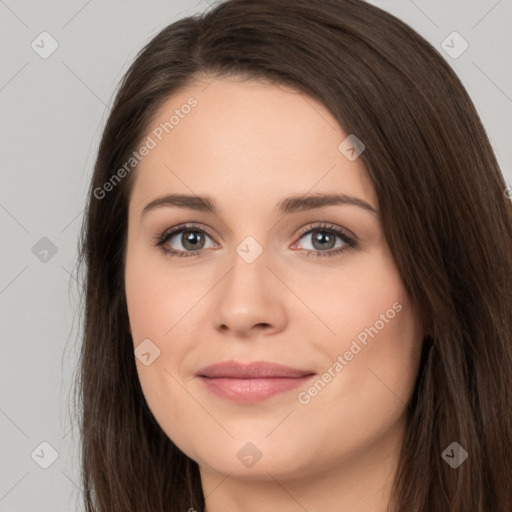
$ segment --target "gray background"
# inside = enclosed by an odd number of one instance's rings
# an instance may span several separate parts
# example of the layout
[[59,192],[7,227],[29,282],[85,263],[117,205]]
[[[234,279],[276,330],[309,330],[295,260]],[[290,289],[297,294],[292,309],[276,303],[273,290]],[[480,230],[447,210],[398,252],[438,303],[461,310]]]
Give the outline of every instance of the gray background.
[[[53,512],[82,510],[79,474],[77,430],[71,423],[69,393],[77,358],[77,296],[71,275],[77,257],[76,246],[88,185],[101,132],[118,82],[141,47],[167,24],[208,7],[206,1],[54,0],[50,1],[0,0],[1,63],[0,67],[1,163],[0,215],[2,231],[0,286],[1,337],[0,456],[0,512]],[[475,103],[508,183],[512,183],[511,115],[512,111],[512,0],[393,1],[383,0],[370,2],[400,17],[439,49],[461,79]],[[467,50],[456,58],[450,57],[440,45],[455,30],[470,44]],[[47,52],[51,41],[38,36],[45,30],[58,42],[58,49],[45,60],[31,47],[33,41]],[[447,39],[454,52],[460,50],[460,41]],[[59,455],[53,461],[51,448],[40,443],[47,442]]]

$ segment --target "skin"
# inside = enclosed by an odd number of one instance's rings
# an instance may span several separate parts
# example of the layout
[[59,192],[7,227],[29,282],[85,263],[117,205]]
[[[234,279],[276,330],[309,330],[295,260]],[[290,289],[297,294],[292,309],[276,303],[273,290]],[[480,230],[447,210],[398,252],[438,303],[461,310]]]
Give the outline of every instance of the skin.
[[[380,216],[354,205],[335,205],[278,216],[273,210],[281,199],[293,195],[341,192],[364,200],[378,211],[378,199],[361,158],[350,161],[337,147],[348,135],[324,106],[308,96],[288,88],[252,80],[242,81],[231,78],[196,83],[170,98],[159,111],[147,135],[193,95],[199,104],[143,158],[137,168],[129,205],[125,280],[130,329],[135,347],[148,338],[161,353],[149,366],[136,359],[139,380],[151,411],[170,439],[199,465],[208,512],[279,510],[283,512],[339,510],[368,512],[386,510],[405,427],[405,409],[416,381],[423,333],[384,236]],[[231,359],[243,362],[266,360],[324,375],[364,329],[374,325],[397,302],[403,307],[361,349],[307,404],[299,403],[298,394],[311,386],[279,394],[258,403],[234,403],[212,394],[195,375],[198,370],[210,364]],[[201,255],[181,258],[167,255],[153,241],[171,227],[193,221],[213,234],[196,243]],[[357,236],[358,246],[331,257],[306,253],[327,251],[314,243],[313,233],[300,235],[317,222],[328,222]],[[220,209],[219,215],[166,205],[140,215],[148,202],[169,193],[213,196]],[[263,252],[250,264],[235,251],[248,235],[255,239]],[[245,466],[236,454],[250,441],[263,456],[253,467]],[[186,252],[181,233],[168,240],[166,246]],[[348,245],[336,236],[336,246],[329,251]]]

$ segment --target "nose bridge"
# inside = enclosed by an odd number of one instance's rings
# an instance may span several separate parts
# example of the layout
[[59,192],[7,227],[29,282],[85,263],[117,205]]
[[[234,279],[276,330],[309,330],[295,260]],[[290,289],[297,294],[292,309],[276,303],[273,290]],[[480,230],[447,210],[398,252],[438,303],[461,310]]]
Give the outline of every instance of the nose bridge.
[[[269,270],[267,269],[268,259],[267,251],[263,247],[253,236],[246,236],[235,248],[235,253],[232,259],[232,267],[227,279],[230,288],[235,288],[237,292],[244,296],[252,291],[253,295],[262,293],[268,278]],[[246,286],[250,288],[244,290]]]
[[276,278],[267,267],[269,263],[268,255],[261,244],[251,237],[246,237],[236,246],[232,261],[231,269],[226,276],[219,293],[216,298],[216,324],[224,329],[228,328],[239,333],[249,330],[256,325],[272,326],[281,329],[284,317],[282,306],[280,302],[280,291],[271,280]]

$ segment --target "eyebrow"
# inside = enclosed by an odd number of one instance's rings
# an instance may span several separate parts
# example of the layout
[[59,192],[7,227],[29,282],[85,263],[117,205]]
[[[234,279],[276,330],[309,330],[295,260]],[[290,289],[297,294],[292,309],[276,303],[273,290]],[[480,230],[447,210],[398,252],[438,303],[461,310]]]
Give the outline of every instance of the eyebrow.
[[[356,206],[378,216],[378,211],[372,206],[362,199],[344,194],[315,194],[311,195],[301,195],[293,196],[283,199],[274,209],[274,213],[281,215],[287,215],[301,211],[311,210],[334,205],[349,205]],[[186,195],[180,194],[170,194],[157,198],[146,205],[141,213],[141,217],[145,216],[148,212],[163,207],[174,207],[190,209],[201,212],[212,213],[218,216],[221,211],[214,199],[209,196]]]

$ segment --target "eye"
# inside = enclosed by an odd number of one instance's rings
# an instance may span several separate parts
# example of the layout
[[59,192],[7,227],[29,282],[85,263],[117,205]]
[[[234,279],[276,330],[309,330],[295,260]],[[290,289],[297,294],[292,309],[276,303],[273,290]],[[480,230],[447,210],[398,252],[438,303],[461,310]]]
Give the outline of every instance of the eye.
[[[174,257],[186,257],[199,256],[202,250],[218,246],[215,241],[210,247],[205,247],[205,237],[212,239],[213,237],[206,229],[197,225],[187,224],[172,227],[156,238],[155,245],[161,248],[163,252]],[[307,231],[303,231],[300,235],[300,239],[310,237],[312,243],[313,249],[306,249],[306,255],[312,255],[315,257],[334,256],[350,250],[358,246],[355,238],[340,228],[330,224],[324,223],[320,223],[316,225],[309,226]],[[182,247],[174,248],[170,246],[177,243]],[[341,244],[336,242],[336,238],[341,239]],[[295,243],[292,248],[297,247]]]
[[[311,255],[315,257],[335,256],[348,251],[356,247],[357,243],[355,239],[342,229],[327,223],[320,223],[311,227],[300,235],[300,239],[305,238],[311,239],[312,250],[306,250],[306,255]],[[336,245],[336,238],[340,239],[343,243]]]
[[[209,248],[204,246],[205,236],[211,239],[211,235],[204,228],[194,225],[189,224],[176,226],[168,230],[162,235],[157,238],[155,245],[159,246],[166,254],[177,257],[184,257],[197,256],[202,249]],[[175,237],[179,246],[180,244],[182,248],[175,249],[169,246]]]

